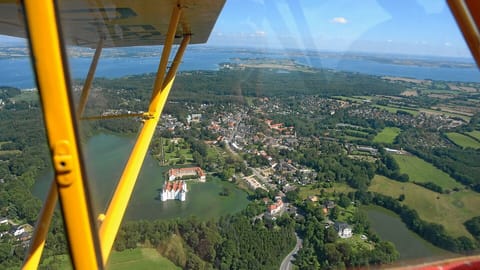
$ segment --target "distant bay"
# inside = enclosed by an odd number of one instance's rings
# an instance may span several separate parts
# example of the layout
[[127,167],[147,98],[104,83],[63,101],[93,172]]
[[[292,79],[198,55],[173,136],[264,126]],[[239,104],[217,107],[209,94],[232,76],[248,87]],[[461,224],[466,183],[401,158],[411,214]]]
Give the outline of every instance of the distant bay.
[[[391,76],[408,77],[418,79],[426,79],[450,81],[473,82],[480,82],[480,71],[475,67],[459,67],[404,65],[370,59],[372,58],[344,56],[338,53],[333,54],[306,54],[276,51],[241,50],[225,48],[219,49],[208,47],[192,47],[186,53],[180,67],[180,71],[197,70],[218,70],[220,62],[231,62],[241,58],[255,58],[292,59],[301,64],[317,68],[321,68],[383,76]],[[144,52],[137,54],[141,49],[126,56],[109,56],[101,59],[96,72],[97,77],[117,78],[128,75],[156,72],[159,60],[158,52],[150,54]],[[15,58],[0,58],[0,86],[11,86],[26,89],[35,87],[31,65],[29,57],[19,57]],[[91,61],[91,57],[73,57],[69,59],[71,68],[71,78],[84,78],[88,70]],[[436,59],[424,58],[430,62]],[[450,61],[458,61],[454,59]]]

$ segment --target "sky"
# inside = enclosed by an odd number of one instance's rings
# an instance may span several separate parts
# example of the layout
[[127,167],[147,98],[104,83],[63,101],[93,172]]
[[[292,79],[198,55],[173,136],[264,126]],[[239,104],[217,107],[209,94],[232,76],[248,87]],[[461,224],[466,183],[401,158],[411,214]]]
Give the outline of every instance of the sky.
[[273,48],[284,48],[305,50],[366,52],[400,54],[450,56],[470,57],[470,53],[445,0],[227,0],[210,38],[208,44],[222,46]]
[[[360,52],[436,56],[472,57],[460,32],[446,4],[446,0],[227,0],[207,44],[214,46],[249,47],[266,48],[350,52]],[[13,39],[0,36],[0,44],[11,43]]]

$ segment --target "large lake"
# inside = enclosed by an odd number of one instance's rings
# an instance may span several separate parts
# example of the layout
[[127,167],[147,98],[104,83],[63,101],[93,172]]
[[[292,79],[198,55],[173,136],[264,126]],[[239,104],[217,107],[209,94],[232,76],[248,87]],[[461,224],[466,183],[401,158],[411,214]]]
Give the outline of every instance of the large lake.
[[[168,168],[160,166],[151,156],[147,155],[137,182],[126,213],[126,219],[164,219],[180,217],[187,217],[193,215],[203,219],[213,218],[230,213],[238,212],[245,208],[248,203],[247,194],[230,183],[211,178],[207,183],[192,183],[187,186],[189,190],[186,202],[174,201],[161,202],[158,198],[158,191],[163,185],[165,172]],[[97,214],[103,212],[108,201],[112,194],[134,142],[134,138],[128,137],[122,137],[110,134],[99,134],[88,139],[83,149],[87,167],[87,172],[94,204]],[[53,175],[53,171],[48,171],[37,180],[33,189],[34,195],[44,199]],[[230,188],[231,194],[227,197],[219,196],[224,187]]]
[[398,216],[393,212],[378,206],[370,205],[362,208],[366,213],[371,224],[373,230],[379,235],[381,239],[393,242],[400,254],[400,264],[404,263],[406,265],[413,262],[418,263],[438,260],[455,256],[458,256],[435,246],[424,240],[414,232],[408,229]]
[[[193,46],[187,50],[179,70],[218,70],[220,62],[229,62],[242,58],[254,58],[293,59],[302,64],[317,68],[323,68],[374,75],[387,76],[399,76],[420,79],[427,79],[451,81],[480,82],[480,72],[476,67],[470,68],[444,67],[439,66],[435,67],[393,64],[365,59],[358,59],[344,56],[340,53],[326,56],[325,54],[292,54],[291,52],[273,51],[242,50],[230,48],[216,48],[205,46]],[[142,55],[133,57],[104,57],[100,59],[96,73],[97,77],[115,78],[130,75],[156,72],[159,60],[158,52],[150,47]],[[12,86],[24,89],[31,88],[35,86],[30,64],[30,59],[26,57],[0,59],[0,86]],[[72,78],[84,78],[87,73],[91,61],[90,57],[73,57],[69,59]],[[433,58],[433,60],[440,60],[471,62],[471,60],[454,58],[450,59]],[[432,61],[429,57],[424,60]]]

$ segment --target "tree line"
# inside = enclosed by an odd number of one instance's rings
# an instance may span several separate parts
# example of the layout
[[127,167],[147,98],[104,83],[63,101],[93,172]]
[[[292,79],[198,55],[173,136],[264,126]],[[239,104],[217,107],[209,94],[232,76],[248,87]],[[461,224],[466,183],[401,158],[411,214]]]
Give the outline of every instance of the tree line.
[[120,229],[115,241],[114,248],[119,251],[130,248],[136,248],[140,245],[154,247],[165,257],[184,269],[278,269],[282,259],[295,245],[294,223],[290,217],[283,217],[275,221],[265,221],[253,218],[247,210],[237,214],[224,216],[216,220],[203,221],[193,217],[185,219],[145,221],[128,221]]

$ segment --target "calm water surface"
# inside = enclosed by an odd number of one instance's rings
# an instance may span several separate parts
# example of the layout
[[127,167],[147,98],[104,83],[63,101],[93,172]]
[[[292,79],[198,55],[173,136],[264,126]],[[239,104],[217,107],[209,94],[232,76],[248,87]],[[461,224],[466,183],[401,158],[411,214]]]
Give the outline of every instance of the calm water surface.
[[[237,189],[233,184],[215,179],[206,183],[192,183],[187,186],[189,190],[186,202],[173,201],[161,202],[158,198],[158,190],[163,186],[164,174],[168,168],[160,166],[151,156],[147,155],[126,213],[126,219],[163,219],[181,217],[196,216],[200,218],[210,218],[240,211],[248,204],[247,195],[244,191]],[[83,149],[87,166],[87,172],[90,183],[92,196],[97,213],[103,212],[107,203],[113,192],[116,182],[119,178],[130,151],[133,146],[134,138],[107,134],[99,134],[90,138]],[[42,175],[37,181],[33,190],[34,195],[44,199],[53,175],[52,170]],[[219,196],[224,186],[231,190],[231,195],[227,197]]]
[[[326,57],[319,55],[301,56],[279,51],[261,51],[203,47],[193,47],[186,51],[183,61],[179,68],[181,71],[194,70],[217,70],[221,62],[231,62],[243,58],[293,59],[302,64],[317,68],[323,68],[383,76],[397,76],[423,79],[444,80],[449,81],[480,82],[480,73],[477,68],[422,67],[418,66],[389,64],[370,60],[345,58],[340,54],[333,56]],[[145,54],[141,57],[105,57],[100,59],[96,73],[96,77],[116,78],[128,75],[141,74],[154,72],[158,69],[159,55],[151,56]],[[33,88],[35,84],[29,58],[25,57],[0,59],[0,86],[12,86],[22,88]],[[68,60],[71,68],[70,73],[72,78],[85,78],[92,58],[86,57],[75,57]]]
[[422,259],[418,262],[437,260],[443,258],[455,256],[455,254],[449,252],[434,246],[407,228],[406,226],[397,215],[393,212],[378,206],[369,205],[363,209],[367,215],[373,230],[379,235],[381,239],[393,242],[400,254],[400,260],[417,260]]

